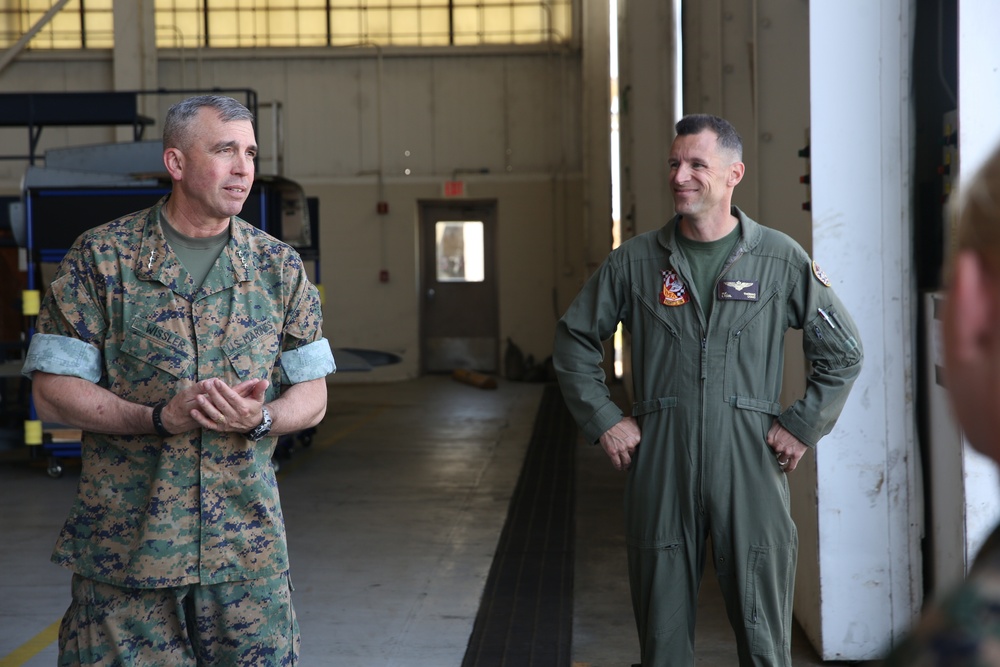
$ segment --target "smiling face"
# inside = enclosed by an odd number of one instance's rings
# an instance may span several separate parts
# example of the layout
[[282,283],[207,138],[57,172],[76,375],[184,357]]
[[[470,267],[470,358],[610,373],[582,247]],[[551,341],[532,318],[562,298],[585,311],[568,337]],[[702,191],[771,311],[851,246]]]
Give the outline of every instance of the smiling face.
[[168,203],[168,220],[180,231],[191,236],[204,236],[221,232],[228,224],[231,216],[239,214],[249,193],[254,177],[254,159],[257,149],[252,122],[238,120],[224,122],[214,108],[202,107],[191,124],[182,146],[165,149],[164,160],[174,182],[173,192]]
[[733,188],[742,179],[743,165],[730,152],[719,148],[716,134],[710,130],[704,130],[696,134],[678,135],[674,140],[668,161],[670,169],[670,181],[676,212],[694,222],[715,216],[729,216]]

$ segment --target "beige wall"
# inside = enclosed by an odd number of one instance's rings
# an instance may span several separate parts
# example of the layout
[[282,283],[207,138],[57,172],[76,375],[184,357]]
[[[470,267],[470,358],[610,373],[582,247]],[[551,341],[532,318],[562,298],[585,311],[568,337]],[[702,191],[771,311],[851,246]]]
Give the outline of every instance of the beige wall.
[[[325,290],[326,333],[336,346],[382,349],[401,354],[404,363],[363,374],[353,372],[336,381],[379,381],[415,376],[419,368],[419,324],[417,200],[441,198],[443,181],[454,178],[467,180],[469,197],[497,199],[501,358],[507,336],[540,361],[550,354],[554,323],[585,278],[583,226],[588,215],[606,228],[610,217],[585,208],[602,199],[586,193],[588,186],[606,198],[608,182],[585,185],[583,171],[580,52],[517,48],[484,52],[354,51],[160,52],[157,83],[165,89],[253,88],[262,104],[258,134],[262,172],[279,163],[284,176],[300,182],[308,195],[320,199],[321,251],[320,273]],[[112,64],[110,53],[46,56],[29,52],[0,73],[0,91],[112,90]],[[113,128],[49,128],[43,130],[40,153],[49,148],[114,141]],[[0,129],[0,154],[27,153],[27,129]],[[17,192],[25,162],[1,161],[0,191]],[[156,121],[147,136],[158,137],[167,106],[185,95],[156,96],[149,104]],[[284,152],[275,163],[274,103],[279,106]],[[376,214],[381,182],[381,198],[389,203],[389,215]],[[383,267],[391,273],[388,284],[377,280]]]
[[[323,223],[321,240],[322,280],[326,297],[324,312],[326,333],[335,346],[380,349],[401,355],[405,361],[398,365],[377,369],[363,378],[348,373],[334,381],[393,380],[416,375],[419,369],[419,320],[422,297],[419,291],[418,201],[441,198],[441,184],[431,180],[386,183],[384,190],[390,213],[378,216],[375,207],[377,187],[373,181],[366,184],[304,184],[308,195],[319,197]],[[568,178],[480,179],[467,183],[471,198],[496,200],[498,217],[496,253],[499,265],[500,340],[511,338],[523,351],[540,361],[550,354],[555,322],[577,290],[581,270],[572,260],[582,254],[580,236],[574,232],[580,220],[581,178],[574,176]],[[379,271],[389,270],[389,282],[379,282]]]

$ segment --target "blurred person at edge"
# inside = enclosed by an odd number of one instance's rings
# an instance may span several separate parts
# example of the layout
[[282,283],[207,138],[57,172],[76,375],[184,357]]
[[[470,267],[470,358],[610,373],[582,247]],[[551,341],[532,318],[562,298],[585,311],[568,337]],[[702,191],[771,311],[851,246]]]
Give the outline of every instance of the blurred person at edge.
[[[1000,463],[1000,145],[954,199],[957,241],[950,265],[943,324],[945,379],[952,409],[970,445],[993,460]],[[919,621],[885,661],[885,667],[917,666],[922,667],[1000,666],[1000,526],[989,535],[963,582],[935,599],[924,611]]]

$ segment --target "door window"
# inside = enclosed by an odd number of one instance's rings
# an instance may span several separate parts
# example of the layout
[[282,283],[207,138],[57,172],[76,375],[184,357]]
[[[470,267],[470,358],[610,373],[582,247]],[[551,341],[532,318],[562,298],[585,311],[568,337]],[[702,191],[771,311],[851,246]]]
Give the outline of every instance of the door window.
[[440,221],[435,224],[437,281],[442,282],[481,282],[485,280],[485,261],[484,226],[481,221]]

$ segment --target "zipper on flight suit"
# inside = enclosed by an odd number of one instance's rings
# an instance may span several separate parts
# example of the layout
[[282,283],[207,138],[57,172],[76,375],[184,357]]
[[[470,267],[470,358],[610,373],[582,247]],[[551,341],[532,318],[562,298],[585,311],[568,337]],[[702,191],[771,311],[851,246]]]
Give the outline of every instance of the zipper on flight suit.
[[[698,461],[699,472],[698,477],[698,495],[700,511],[704,513],[704,499],[703,492],[705,485],[706,467],[704,463],[705,455],[705,441],[707,413],[706,381],[708,377],[708,362],[707,341],[711,328],[711,316],[705,317],[699,303],[699,312],[704,323],[702,331],[701,346],[700,374],[701,380],[700,403],[700,423]],[[734,251],[725,263],[713,284],[713,288],[710,298],[714,300],[716,296],[715,288],[728,271],[742,258],[746,251],[742,235]],[[716,315],[717,311],[713,306],[711,314]]]

